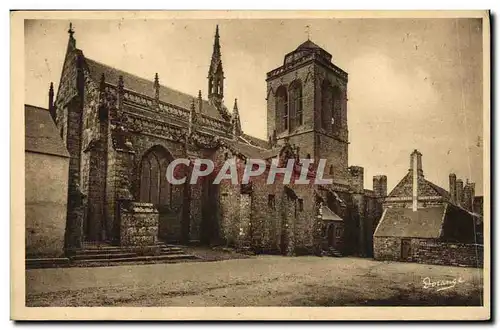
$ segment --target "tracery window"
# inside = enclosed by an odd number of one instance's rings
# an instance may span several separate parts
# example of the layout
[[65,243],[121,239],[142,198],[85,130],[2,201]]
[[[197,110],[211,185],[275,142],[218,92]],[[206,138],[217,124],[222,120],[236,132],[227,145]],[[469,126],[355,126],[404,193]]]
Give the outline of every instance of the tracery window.
[[295,80],[290,86],[289,92],[290,98],[290,110],[289,112],[290,130],[292,130],[299,126],[303,124],[303,113],[302,90],[302,85],[300,80]]
[[171,205],[171,185],[167,180],[166,174],[167,172],[167,167],[170,162],[170,158],[166,150],[159,148],[153,148],[146,153],[141,162],[140,189],[140,201],[143,202],[152,203],[158,205]]
[[288,98],[288,94],[287,90],[285,86],[281,86],[277,89],[276,96],[276,121],[275,123],[277,132],[281,132],[287,130],[289,125],[289,115]]

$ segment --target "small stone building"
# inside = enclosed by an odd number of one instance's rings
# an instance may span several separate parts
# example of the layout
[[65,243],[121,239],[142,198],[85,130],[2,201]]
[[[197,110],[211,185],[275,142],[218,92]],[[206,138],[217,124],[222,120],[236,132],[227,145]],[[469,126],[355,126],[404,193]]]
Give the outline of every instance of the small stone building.
[[64,255],[64,237],[66,224],[69,155],[66,149],[48,110],[30,105],[25,105],[25,236],[26,258],[59,257]]
[[481,217],[462,207],[463,195],[461,189],[457,192],[454,174],[450,175],[450,188],[451,194],[442,188],[425,179],[422,167],[422,154],[416,150],[411,154],[409,172],[396,186],[385,200],[383,214],[374,234],[374,259],[379,260],[388,260],[476,267],[482,266],[483,245],[481,240],[482,234],[482,221]]

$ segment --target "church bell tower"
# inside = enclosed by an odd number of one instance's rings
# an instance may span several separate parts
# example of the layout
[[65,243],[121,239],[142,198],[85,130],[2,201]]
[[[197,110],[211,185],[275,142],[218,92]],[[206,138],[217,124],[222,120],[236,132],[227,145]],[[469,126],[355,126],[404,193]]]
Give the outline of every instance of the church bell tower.
[[286,140],[300,148],[300,158],[313,158],[316,164],[320,159],[326,159],[325,177],[330,177],[337,183],[348,184],[348,137],[347,114],[347,73],[332,63],[332,55],[309,39],[285,56],[283,65],[267,73],[267,133],[269,137],[276,136],[278,145]]

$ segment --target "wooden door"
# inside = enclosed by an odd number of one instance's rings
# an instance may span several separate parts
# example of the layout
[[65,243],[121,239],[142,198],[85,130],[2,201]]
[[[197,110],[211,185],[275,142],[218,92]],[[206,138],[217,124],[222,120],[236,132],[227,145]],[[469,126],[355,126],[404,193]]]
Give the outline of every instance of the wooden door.
[[409,260],[411,257],[411,240],[409,239],[402,239],[401,242],[401,259],[404,260]]

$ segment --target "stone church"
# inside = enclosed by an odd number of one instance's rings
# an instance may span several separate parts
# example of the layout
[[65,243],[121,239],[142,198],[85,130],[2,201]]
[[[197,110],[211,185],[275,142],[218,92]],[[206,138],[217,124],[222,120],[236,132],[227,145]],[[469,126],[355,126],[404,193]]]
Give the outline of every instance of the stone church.
[[[206,99],[201,90],[194,97],[161,84],[161,77],[152,73],[151,79],[142,78],[90,59],[77,46],[74,31],[70,25],[69,39],[58,89],[55,96],[52,85],[49,91],[49,110],[70,155],[65,247],[68,254],[82,248],[89,242],[119,246],[152,247],[159,243],[217,245],[232,246],[261,253],[279,253],[288,255],[333,253],[371,256],[373,232],[382,213],[382,201],[387,193],[387,178],[382,175],[373,178],[373,190],[364,189],[364,169],[358,166],[349,166],[348,159],[347,73],[332,63],[332,55],[309,39],[284,56],[283,64],[267,73],[267,141],[243,133],[236,99],[231,112],[224,104],[225,73],[223,69],[219,31],[216,27],[208,74]],[[207,179],[194,184],[170,185],[165,176],[167,165],[176,158],[208,158],[219,164],[232,157],[243,162],[250,158],[287,160],[305,158],[327,160],[325,176],[334,180],[332,185],[263,184],[259,179],[245,185],[236,185],[226,182],[216,186]],[[187,166],[183,174],[190,175]]]

